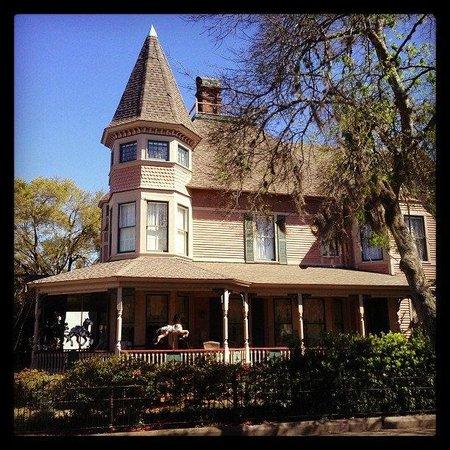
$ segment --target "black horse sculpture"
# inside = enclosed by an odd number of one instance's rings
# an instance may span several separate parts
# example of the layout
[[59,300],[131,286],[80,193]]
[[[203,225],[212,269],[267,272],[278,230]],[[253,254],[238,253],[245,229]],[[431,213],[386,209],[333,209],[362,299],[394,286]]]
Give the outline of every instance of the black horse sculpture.
[[[86,318],[83,322],[82,326],[78,325],[74,327],[70,330],[66,336],[66,342],[70,342],[73,347],[73,343],[72,338],[75,337],[80,349],[82,345],[84,345],[89,339],[90,345],[92,342],[91,334],[89,330],[89,326],[93,324],[93,320]],[[84,339],[83,343],[81,345],[81,339]]]

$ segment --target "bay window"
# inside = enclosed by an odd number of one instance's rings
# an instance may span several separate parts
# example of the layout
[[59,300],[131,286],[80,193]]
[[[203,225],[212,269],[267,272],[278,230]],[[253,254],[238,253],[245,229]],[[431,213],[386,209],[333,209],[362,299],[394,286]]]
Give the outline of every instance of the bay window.
[[257,260],[264,260],[275,261],[275,242],[274,223],[273,216],[257,216],[255,222],[255,233],[256,255]]
[[164,202],[147,201],[147,225],[146,230],[147,238],[146,245],[147,251],[168,252],[168,203]]
[[405,223],[409,230],[412,236],[414,242],[417,249],[420,260],[424,261],[428,260],[425,231],[424,220],[423,216],[417,216],[405,215],[404,218]]
[[132,203],[119,204],[119,233],[118,252],[131,252],[135,251],[135,227],[136,223],[135,210],[135,202]]
[[361,230],[361,238],[362,260],[365,261],[374,261],[383,259],[383,253],[381,247],[372,246],[370,243],[370,239],[372,231],[369,225],[365,225]]
[[176,224],[176,241],[175,245],[177,254],[188,255],[188,208],[178,205],[177,209]]

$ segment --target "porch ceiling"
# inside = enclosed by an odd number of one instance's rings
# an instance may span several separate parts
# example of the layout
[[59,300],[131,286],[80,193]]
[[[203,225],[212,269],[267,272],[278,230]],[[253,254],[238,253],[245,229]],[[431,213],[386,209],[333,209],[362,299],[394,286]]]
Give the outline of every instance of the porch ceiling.
[[304,268],[294,265],[205,262],[192,261],[176,257],[140,256],[136,258],[96,264],[92,266],[37,280],[28,284],[42,292],[48,292],[62,286],[66,289],[70,287],[115,287],[122,282],[178,284],[213,286],[234,285],[243,288],[282,288],[286,289],[303,288],[333,288],[354,290],[360,288],[380,289],[396,291],[408,291],[408,285],[405,277],[369,272],[337,268],[313,267]]

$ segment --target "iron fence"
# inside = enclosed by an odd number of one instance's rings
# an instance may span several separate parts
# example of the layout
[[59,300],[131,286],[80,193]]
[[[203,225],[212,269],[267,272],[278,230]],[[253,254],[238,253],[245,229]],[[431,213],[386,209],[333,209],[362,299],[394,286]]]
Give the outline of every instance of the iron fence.
[[331,418],[420,413],[435,413],[435,397],[434,384],[412,378],[395,378],[379,384],[363,380],[350,386],[329,386],[332,380],[308,380],[280,389],[270,385],[261,386],[235,379],[224,385],[222,391],[208,390],[205,386],[190,390],[165,392],[143,385],[89,387],[65,389],[58,399],[42,399],[19,402],[14,409],[15,430],[17,434],[43,433],[50,434],[105,431],[119,429],[129,429],[145,426],[154,428],[169,427],[182,423],[186,426],[202,423],[234,423],[246,420],[308,420],[326,417]]

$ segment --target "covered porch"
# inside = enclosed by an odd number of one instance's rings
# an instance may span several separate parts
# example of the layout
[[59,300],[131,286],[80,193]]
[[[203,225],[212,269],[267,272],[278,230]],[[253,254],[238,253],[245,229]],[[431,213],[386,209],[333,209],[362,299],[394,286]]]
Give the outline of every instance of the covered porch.
[[[303,269],[295,266],[248,267],[244,264],[227,264],[233,268],[222,274],[228,268],[215,263],[205,264],[177,259],[140,257],[134,260],[99,264],[103,272],[106,267],[120,273],[113,276],[93,277],[95,266],[73,272],[70,280],[68,274],[58,275],[59,279],[43,284],[37,283],[36,317],[33,362],[33,367],[61,371],[74,359],[86,358],[98,355],[120,354],[125,358],[138,358],[154,364],[176,361],[191,364],[206,356],[222,362],[254,363],[277,357],[289,358],[289,345],[293,339],[299,340],[303,346],[319,346],[322,332],[330,331],[367,334],[391,331],[408,331],[411,313],[407,287],[399,277],[340,269],[314,268]],[[190,331],[187,340],[170,334],[155,345],[156,330],[173,322],[174,315],[180,316],[183,329]],[[162,263],[171,265],[172,278],[167,277],[169,267],[161,268],[167,276],[158,278],[158,270],[154,270],[151,276],[136,276],[148,268]],[[82,327],[87,324],[88,339],[80,344],[74,337],[67,339],[69,331],[76,326]],[[336,277],[348,279],[347,285],[326,283]],[[134,263],[134,277],[127,273],[129,263]],[[74,279],[73,273],[85,271]],[[252,273],[266,279],[261,280]]]

